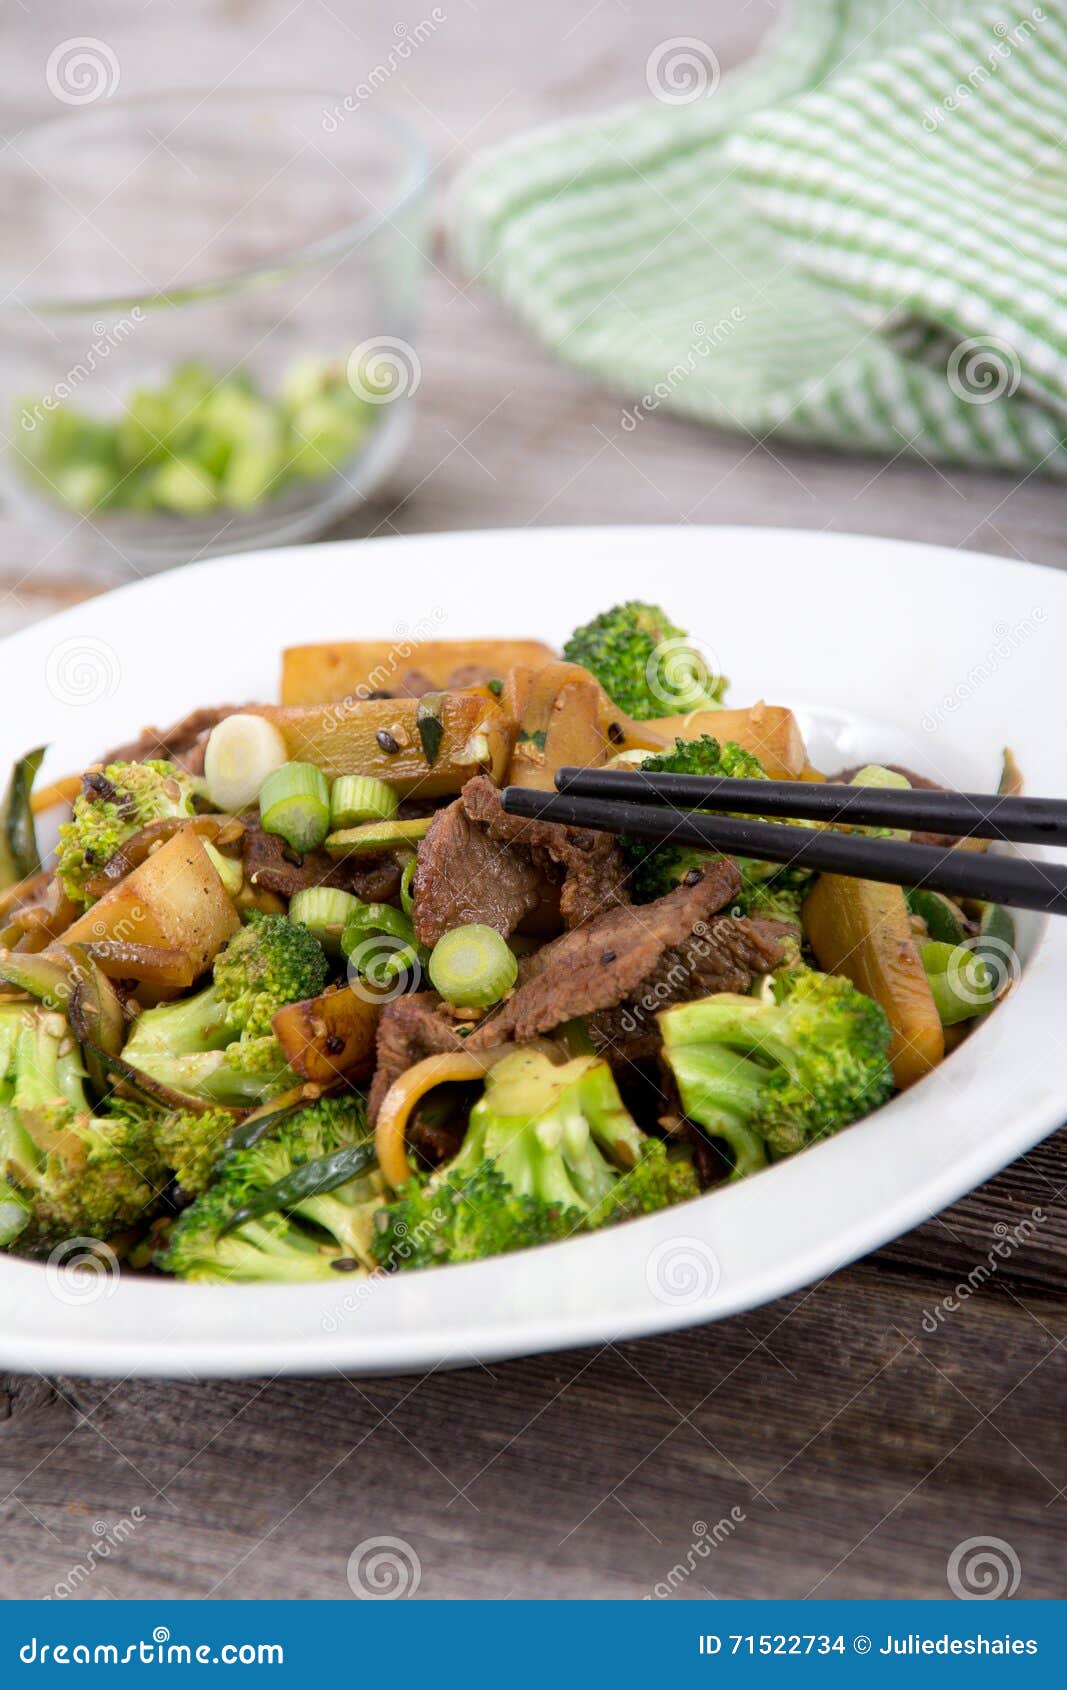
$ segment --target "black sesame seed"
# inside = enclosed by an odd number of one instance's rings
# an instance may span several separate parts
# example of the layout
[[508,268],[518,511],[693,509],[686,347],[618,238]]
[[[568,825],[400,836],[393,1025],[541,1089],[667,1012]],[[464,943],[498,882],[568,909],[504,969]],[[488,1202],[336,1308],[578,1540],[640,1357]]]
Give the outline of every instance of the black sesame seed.
[[387,729],[377,730],[375,737],[380,749],[388,754],[397,754],[400,748],[395,738]]
[[334,1271],[346,1273],[358,1270],[359,1264],[357,1260],[353,1258],[341,1258],[333,1261],[330,1265]]
[[682,884],[687,887],[691,887],[700,883],[704,876],[703,870],[695,867],[689,870],[684,877]]
[[345,1049],[345,1042],[343,1037],[336,1033],[328,1035],[324,1042],[324,1048],[327,1054],[332,1055],[338,1055]]
[[381,689],[377,689],[369,692],[366,696],[368,700],[386,700],[393,696],[389,691]]
[[623,743],[625,738],[624,732],[620,724],[613,722],[609,724],[607,731],[609,739],[613,744],[618,745]]
[[616,958],[617,953],[609,949],[602,953],[600,960],[601,964],[607,965],[613,962]]

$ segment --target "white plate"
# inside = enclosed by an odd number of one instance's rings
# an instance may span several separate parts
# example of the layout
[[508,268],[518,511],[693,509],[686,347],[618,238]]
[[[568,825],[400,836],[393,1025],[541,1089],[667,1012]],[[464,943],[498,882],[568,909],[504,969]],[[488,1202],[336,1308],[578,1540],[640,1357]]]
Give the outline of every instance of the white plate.
[[[45,776],[74,769],[149,721],[165,724],[196,704],[276,696],[279,648],[291,642],[332,637],[536,635],[558,643],[575,623],[624,596],[654,597],[700,637],[732,676],[731,702],[765,698],[797,708],[820,766],[866,759],[899,760],[951,782],[990,790],[1004,744],[1014,746],[1033,792],[1064,793],[1063,721],[1067,720],[1067,576],[974,554],[855,537],[756,529],[633,528],[488,532],[316,546],[211,562],[122,589],[19,633],[4,644],[3,765],[33,742],[51,741]],[[1022,978],[1002,1007],[930,1078],[836,1138],[719,1194],[592,1236],[480,1264],[323,1287],[216,1287],[104,1275],[81,1294],[39,1265],[0,1257],[0,1365],[88,1374],[221,1375],[326,1371],[393,1373],[646,1334],[727,1316],[797,1288],[892,1238],[957,1198],[1039,1141],[1067,1116],[1067,1056],[1062,1007],[1067,998],[1067,922],[1021,921]]]

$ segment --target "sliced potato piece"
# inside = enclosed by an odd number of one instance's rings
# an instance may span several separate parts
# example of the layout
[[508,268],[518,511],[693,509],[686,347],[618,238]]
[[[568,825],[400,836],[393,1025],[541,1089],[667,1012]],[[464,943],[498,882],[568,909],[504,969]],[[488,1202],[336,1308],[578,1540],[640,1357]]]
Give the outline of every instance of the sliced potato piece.
[[[138,946],[146,949],[146,965],[153,970],[158,966],[158,956],[148,961],[147,952],[176,951],[188,958],[190,982],[198,978],[212,963],[216,954],[240,925],[235,907],[196,833],[190,827],[174,834],[67,929],[63,943],[92,945],[102,941],[134,953]],[[125,972],[130,978],[141,978],[132,962]]]
[[747,709],[692,712],[687,715],[661,718],[649,721],[635,721],[615,709],[606,694],[601,694],[602,721],[615,751],[631,749],[659,750],[672,746],[676,738],[692,739],[708,733],[721,742],[734,742],[758,757],[769,779],[801,779],[810,766],[800,728],[791,710],[761,701]]
[[879,1003],[887,1015],[893,1035],[889,1053],[897,1086],[903,1089],[930,1072],[944,1057],[943,1029],[915,939],[904,894],[900,887],[823,873],[817,880],[803,905],[802,917],[805,932],[821,969],[848,977],[856,987]]
[[303,705],[335,702],[377,691],[393,692],[407,674],[418,672],[438,688],[446,688],[456,672],[468,666],[484,669],[500,679],[516,664],[536,668],[553,661],[557,654],[542,642],[530,640],[433,640],[408,642],[395,639],[311,644],[288,648],[283,654],[280,700],[285,705]]
[[552,792],[556,770],[564,766],[599,767],[607,760],[611,750],[600,716],[601,688],[588,672],[577,665],[553,662],[537,670],[517,666],[508,672],[500,704],[517,725],[517,736],[507,771],[507,783]]
[[313,706],[259,706],[256,711],[271,720],[285,740],[291,758],[316,764],[330,779],[345,774],[377,777],[387,783],[401,796],[433,797],[454,794],[475,774],[487,774],[497,782],[503,778],[514,737],[514,725],[495,700],[460,692],[436,694],[424,699],[364,700]]
[[305,1079],[323,1085],[333,1084],[339,1077],[365,1078],[373,1069],[375,1033],[379,1009],[344,985],[332,988],[318,997],[287,1005],[273,1018],[272,1026],[291,1067]]

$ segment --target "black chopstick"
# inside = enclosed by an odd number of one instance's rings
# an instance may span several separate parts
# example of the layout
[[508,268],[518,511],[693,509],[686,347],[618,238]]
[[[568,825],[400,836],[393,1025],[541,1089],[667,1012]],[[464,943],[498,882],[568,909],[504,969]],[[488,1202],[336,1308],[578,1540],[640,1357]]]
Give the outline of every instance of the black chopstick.
[[504,810],[512,814],[705,849],[909,887],[930,886],[958,896],[1043,912],[1067,915],[1067,866],[862,836],[675,810],[626,800],[594,799],[508,786],[501,795]]
[[577,796],[608,799],[625,798],[689,807],[863,825],[886,826],[950,835],[1001,839],[1016,842],[1067,844],[1067,800],[993,794],[961,793],[917,788],[903,789],[810,782],[712,778],[632,769],[604,770],[565,767],[556,772],[557,788]]

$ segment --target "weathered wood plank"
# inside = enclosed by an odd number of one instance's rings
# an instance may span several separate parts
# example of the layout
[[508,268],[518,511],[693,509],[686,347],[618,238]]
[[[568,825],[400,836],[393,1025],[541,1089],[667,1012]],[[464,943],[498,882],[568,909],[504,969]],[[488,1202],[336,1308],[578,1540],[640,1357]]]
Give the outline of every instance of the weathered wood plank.
[[[5,1553],[0,1594],[45,1595],[87,1557],[95,1521],[136,1528],[84,1581],[84,1595],[347,1596],[346,1562],[356,1544],[381,1534],[405,1539],[422,1561],[422,1596],[640,1596],[663,1585],[676,1596],[944,1595],[946,1559],[963,1538],[992,1533],[1009,1541],[1023,1566],[1022,1596],[1055,1595],[1064,1553],[1061,1487],[1067,1479],[1059,1406],[1065,1381],[1063,1301],[1035,1293],[1024,1310],[1001,1286],[986,1289],[930,1336],[922,1322],[941,1280],[903,1276],[875,1260],[753,1314],[685,1334],[411,1381],[296,1380],[195,1386],[57,1381],[53,1397],[32,1381],[14,1381],[0,1439]],[[698,1546],[720,1520],[709,1555]]]

